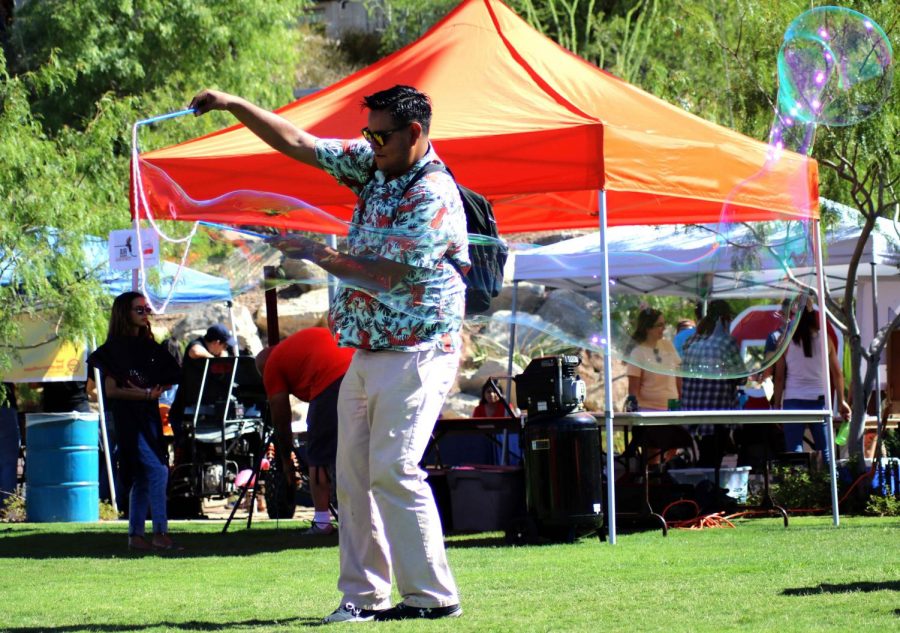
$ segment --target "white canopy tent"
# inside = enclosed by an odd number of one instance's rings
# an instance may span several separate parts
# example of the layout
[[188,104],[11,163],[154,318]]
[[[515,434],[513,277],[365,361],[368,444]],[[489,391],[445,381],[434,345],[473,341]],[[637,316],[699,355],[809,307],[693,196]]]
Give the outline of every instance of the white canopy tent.
[[[765,246],[750,232],[754,229],[733,224],[715,225],[606,226],[602,221],[600,232],[514,254],[514,287],[524,280],[560,288],[599,291],[604,310],[610,310],[610,294],[652,294],[690,296],[699,300],[715,298],[779,297],[798,290],[798,281],[821,297],[826,284],[833,293],[846,287],[847,268],[861,235],[856,210],[824,200],[823,207],[831,207],[840,214],[835,226],[820,241],[817,221],[809,224],[811,235],[784,224],[770,226]],[[722,412],[614,413],[606,411],[607,433],[611,433],[611,418],[623,418],[640,425],[692,423],[720,423],[725,419],[749,423],[782,422],[822,422],[822,412]],[[887,280],[878,287],[882,295],[889,294],[889,284],[897,283],[895,299],[900,305],[900,281],[897,277],[900,257],[895,228],[890,221],[882,220],[866,244],[860,261],[859,276]],[[831,468],[831,493],[834,525],[838,525],[837,490],[833,461]],[[829,444],[834,448],[830,411],[832,399],[826,395],[825,420]],[[611,320],[604,315],[604,338],[611,341]],[[606,407],[611,405],[611,389],[607,379],[605,390]],[[609,354],[604,361],[604,374],[612,375]],[[862,304],[877,305],[873,291],[871,301],[862,300]],[[782,261],[790,261],[790,274]],[[613,481],[608,462],[606,475]],[[514,292],[513,313],[518,303]],[[510,338],[516,337],[513,324]],[[824,328],[824,313],[819,315]],[[611,531],[615,524],[610,516]]]
[[[797,287],[787,280],[785,270],[776,257],[764,253],[752,269],[736,270],[735,261],[740,255],[732,256],[727,245],[708,257],[720,228],[715,225],[663,225],[655,227],[616,226],[608,228],[609,265],[612,293],[682,296],[698,299],[783,297],[786,291],[797,292]],[[892,221],[880,218],[862,251],[858,270],[857,313],[863,341],[871,341],[877,329],[900,311],[900,239]],[[596,232],[515,254],[513,282],[533,282],[566,289],[586,291],[600,290],[600,238]],[[825,283],[832,293],[842,293],[846,285],[849,264],[857,247],[861,231],[856,210],[828,200],[822,200],[822,208],[838,213],[838,221],[824,234]],[[795,279],[815,288],[815,267],[791,266]],[[885,361],[883,357],[879,372],[880,382],[886,381]],[[740,240],[738,231],[729,237]]]
[[[612,293],[676,295],[700,298],[771,297],[782,296],[786,290],[797,291],[796,286],[787,281],[785,269],[775,256],[758,248],[752,268],[740,266],[747,248],[732,247],[727,244],[715,247],[719,227],[715,225],[663,225],[655,227],[616,226],[608,228],[607,237]],[[527,281],[576,290],[599,290],[601,273],[599,233],[586,235],[515,254],[513,282]],[[824,200],[822,207],[840,211],[839,220],[825,235],[825,266],[823,270],[831,292],[841,292],[846,284],[848,265],[856,248],[860,231],[853,209]],[[863,278],[878,277],[880,293],[888,293],[890,281],[900,282],[897,276],[900,265],[900,247],[892,222],[880,219],[861,255],[859,276]],[[802,282],[815,288],[815,267],[794,255],[790,270]],[[743,239],[745,244],[754,243],[748,230],[729,234],[731,241]],[[770,242],[778,240],[779,235],[772,235]],[[803,236],[798,235],[796,241],[801,243]]]

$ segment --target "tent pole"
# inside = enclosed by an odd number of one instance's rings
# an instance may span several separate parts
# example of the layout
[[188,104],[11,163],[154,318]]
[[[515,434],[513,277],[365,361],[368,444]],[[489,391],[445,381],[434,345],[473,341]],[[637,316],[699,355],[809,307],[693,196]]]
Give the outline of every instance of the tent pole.
[[[329,273],[327,275],[328,303],[329,308],[333,305],[337,287],[338,279]],[[327,245],[337,251],[337,237],[334,233],[327,236]]]
[[225,302],[229,310],[230,330],[235,340],[235,344],[231,350],[232,355],[236,357],[240,355],[240,350],[235,323],[235,317],[234,313],[233,302],[230,300]]
[[505,385],[507,402],[512,400],[512,376],[514,360],[514,352],[516,341],[516,333],[517,297],[519,284],[518,280],[514,280],[511,307],[511,318],[509,326],[508,349],[507,375]]
[[833,516],[833,524],[836,528],[840,524],[836,472],[836,460],[833,425],[832,419],[833,415],[832,388],[829,369],[827,319],[826,315],[823,258],[819,220],[813,220],[813,245],[815,253],[817,284],[817,292],[819,303],[819,311],[820,351],[825,392],[825,408],[824,419],[827,443],[830,448],[830,459],[828,465],[830,478]]
[[94,381],[96,386],[98,398],[101,445],[103,449],[106,471],[110,492],[110,500],[114,511],[118,513],[117,501],[114,478],[112,468],[110,452],[107,429],[103,393],[103,389],[100,372],[98,368],[94,366]]
[[[275,346],[280,340],[277,306],[277,288],[273,285],[265,289],[265,301],[267,316],[267,346]],[[277,279],[276,267],[267,265],[264,269],[264,279]]]
[[610,285],[609,264],[607,245],[607,211],[605,190],[600,189],[598,193],[599,223],[601,259],[601,299],[604,348],[603,366],[604,374],[604,413],[606,440],[607,498],[608,538],[611,545],[616,545],[616,513],[614,467],[613,409],[612,386],[612,348],[610,302],[609,289]]
[[[872,295],[873,317],[873,334],[878,332],[879,327],[878,304],[877,279],[877,266],[874,260],[870,263],[872,274]],[[881,406],[882,408],[881,395],[880,370],[881,355],[879,354],[875,364],[875,414],[880,425],[881,417]]]

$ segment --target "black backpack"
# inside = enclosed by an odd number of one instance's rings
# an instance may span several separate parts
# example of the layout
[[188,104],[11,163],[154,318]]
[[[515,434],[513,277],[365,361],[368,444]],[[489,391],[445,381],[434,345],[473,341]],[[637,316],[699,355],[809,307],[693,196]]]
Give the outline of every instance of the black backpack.
[[[500,239],[491,203],[482,195],[456,182],[465,212],[469,242],[468,248],[471,267],[468,274],[463,276],[466,282],[466,314],[483,313],[490,308],[492,298],[498,296],[503,284],[504,268],[508,255],[507,245]],[[453,177],[452,172],[444,164],[428,163],[419,170],[409,181],[402,192],[401,197],[405,196],[409,189],[421,178],[429,173],[443,171]],[[456,266],[455,262],[450,260],[452,265]],[[478,238],[483,235],[485,239]]]

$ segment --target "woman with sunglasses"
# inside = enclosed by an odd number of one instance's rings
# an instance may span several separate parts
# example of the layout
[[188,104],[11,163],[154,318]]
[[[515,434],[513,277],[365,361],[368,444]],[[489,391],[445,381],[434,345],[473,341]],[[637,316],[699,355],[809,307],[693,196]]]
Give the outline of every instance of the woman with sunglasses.
[[[636,399],[638,411],[664,411],[668,409],[669,400],[677,400],[680,396],[680,379],[669,373],[679,367],[680,361],[679,356],[673,344],[663,337],[666,323],[661,311],[651,308],[645,308],[640,311],[630,345],[626,352],[626,374],[628,378],[629,403]],[[661,371],[652,371],[657,367]]]
[[[107,339],[89,358],[89,365],[100,369],[106,402],[115,425],[119,454],[119,474],[122,490],[130,490],[128,548],[135,550],[178,549],[168,534],[166,499],[168,468],[158,399],[165,390],[180,379],[180,367],[164,346],[154,340],[150,324],[151,310],[144,296],[136,292],[127,292],[117,296],[113,303]],[[151,512],[153,531],[152,539],[145,538],[145,524],[148,508]]]

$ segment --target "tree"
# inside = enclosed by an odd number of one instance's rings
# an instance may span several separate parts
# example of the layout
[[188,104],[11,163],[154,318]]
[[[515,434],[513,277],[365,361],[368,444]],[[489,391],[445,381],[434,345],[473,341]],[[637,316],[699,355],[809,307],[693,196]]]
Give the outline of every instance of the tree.
[[[664,24],[646,57],[650,61],[647,69],[648,89],[705,117],[758,138],[767,138],[772,123],[777,89],[774,64],[786,28],[793,18],[809,8],[808,3],[797,1],[765,5],[746,0],[725,3],[714,0],[701,2],[674,0],[673,8],[688,19]],[[848,127],[819,127],[811,153],[820,165],[820,191],[822,195],[859,209],[861,233],[855,255],[848,267],[848,279],[842,296],[836,297],[826,290],[825,302],[833,325],[842,331],[850,355],[849,393],[853,407],[849,449],[862,465],[865,410],[873,391],[878,361],[892,330],[900,326],[900,319],[883,325],[872,341],[862,341],[856,313],[856,293],[860,256],[878,218],[894,217],[899,202],[900,168],[896,156],[900,110],[896,86],[880,111],[862,123]],[[851,3],[850,7],[877,21],[895,42],[900,21],[900,7],[894,2],[871,1]],[[662,59],[666,74],[656,72]],[[667,73],[677,80],[668,84],[664,79]],[[671,45],[680,38],[685,42],[680,48]]]
[[[643,65],[648,44],[654,36],[655,25],[659,18],[660,0],[509,0],[508,5],[534,27],[567,49],[628,81],[633,81],[638,69]],[[381,40],[381,53],[388,54],[414,41],[458,4],[458,0],[434,0],[426,4],[415,0],[363,0],[370,14],[382,16],[386,25]]]
[[[102,333],[109,301],[85,268],[80,239],[87,234],[104,235],[112,229],[129,227],[128,190],[132,122],[152,115],[183,108],[201,87],[212,86],[242,94],[270,108],[290,101],[297,58],[296,23],[307,4],[305,0],[220,0],[214,4],[182,0],[46,0],[23,4],[0,30],[0,150],[0,271],[16,271],[11,284],[0,289],[0,374],[14,359],[14,348],[20,339],[11,316],[43,309],[59,322],[61,335],[70,338]],[[142,132],[141,142],[150,147],[166,145],[217,129],[229,120],[223,116],[191,118]],[[47,227],[65,228],[53,246],[47,244]],[[185,233],[185,225],[173,225],[172,231]]]
[[[14,357],[13,347],[20,336],[14,316],[21,314],[31,314],[41,311],[58,318],[61,336],[71,339],[90,331],[96,331],[101,322],[97,306],[98,287],[85,274],[81,242],[85,213],[69,213],[81,194],[76,166],[72,155],[59,151],[59,147],[44,135],[40,125],[33,117],[28,104],[26,87],[20,79],[9,76],[0,66],[0,153],[3,157],[3,167],[0,172],[0,274],[9,278],[10,284],[0,286],[0,374],[9,367]],[[65,226],[69,230],[58,234],[58,239],[51,245],[47,231],[47,227]]]

